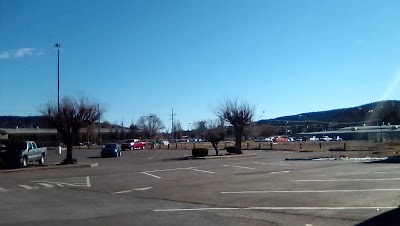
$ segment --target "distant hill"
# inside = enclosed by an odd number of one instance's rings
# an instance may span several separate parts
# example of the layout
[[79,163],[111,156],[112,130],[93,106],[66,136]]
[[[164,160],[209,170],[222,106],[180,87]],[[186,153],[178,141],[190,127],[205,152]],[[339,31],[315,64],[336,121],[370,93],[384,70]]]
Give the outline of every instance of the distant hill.
[[17,126],[20,128],[38,128],[36,127],[43,128],[51,128],[45,120],[46,119],[42,116],[0,116],[0,128],[16,128]]
[[[15,127],[22,128],[52,128],[46,121],[44,116],[0,116],[0,128],[17,128]],[[103,129],[104,128],[121,128],[121,126],[112,124],[106,121],[105,121],[101,123]]]
[[297,114],[299,115],[284,116],[272,119],[266,119],[258,121],[257,123],[262,124],[283,125],[287,124],[291,125],[298,124],[320,124],[329,125],[335,127],[352,126],[365,124],[368,125],[375,125],[383,123],[400,124],[400,100],[387,100],[367,104],[355,107],[331,110],[325,111],[305,113]]

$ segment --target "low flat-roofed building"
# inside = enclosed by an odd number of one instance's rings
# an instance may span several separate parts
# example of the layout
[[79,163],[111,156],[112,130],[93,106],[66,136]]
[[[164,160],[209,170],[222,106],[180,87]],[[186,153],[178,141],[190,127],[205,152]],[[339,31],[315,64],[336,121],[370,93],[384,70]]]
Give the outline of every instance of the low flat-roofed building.
[[323,136],[336,137],[338,136],[345,140],[370,140],[375,141],[396,140],[400,140],[400,125],[384,125],[380,126],[366,126],[346,127],[333,131],[308,132],[306,133],[298,133],[297,136],[308,137],[315,136],[319,138]]

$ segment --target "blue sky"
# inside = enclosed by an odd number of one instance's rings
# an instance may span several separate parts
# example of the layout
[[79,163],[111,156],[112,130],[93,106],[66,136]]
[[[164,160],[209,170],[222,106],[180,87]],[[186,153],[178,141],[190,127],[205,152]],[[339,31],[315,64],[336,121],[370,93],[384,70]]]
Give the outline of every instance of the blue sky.
[[169,128],[169,114],[173,108],[184,128],[195,121],[215,118],[210,110],[226,97],[244,99],[256,107],[256,118],[272,118],[281,116],[355,106],[385,99],[400,99],[400,25],[400,1],[342,0],[321,1],[313,0],[252,1],[216,0],[84,1],[42,1],[0,0],[0,115],[38,115],[40,107],[49,100],[57,100],[57,51],[53,45],[58,42],[62,45],[60,60],[61,95],[85,96],[96,99],[107,106],[105,120],[118,123],[124,120],[125,125],[145,114],[157,113]]

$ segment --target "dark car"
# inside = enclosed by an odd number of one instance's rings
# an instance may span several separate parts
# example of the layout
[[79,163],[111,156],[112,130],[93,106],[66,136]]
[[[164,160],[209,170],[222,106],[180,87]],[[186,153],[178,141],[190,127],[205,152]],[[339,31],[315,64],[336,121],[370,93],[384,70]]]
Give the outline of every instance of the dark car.
[[122,155],[122,151],[120,145],[117,143],[109,143],[104,146],[101,151],[101,157],[120,157]]

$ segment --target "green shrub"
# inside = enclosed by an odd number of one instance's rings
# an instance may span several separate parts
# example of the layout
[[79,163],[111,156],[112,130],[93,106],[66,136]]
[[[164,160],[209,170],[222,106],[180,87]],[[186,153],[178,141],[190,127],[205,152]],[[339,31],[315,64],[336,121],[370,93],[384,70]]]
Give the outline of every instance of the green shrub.
[[228,153],[236,153],[236,147],[234,146],[230,147],[227,147],[225,148]]
[[192,155],[195,157],[203,157],[208,155],[208,149],[206,148],[196,148],[192,149]]

